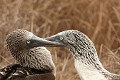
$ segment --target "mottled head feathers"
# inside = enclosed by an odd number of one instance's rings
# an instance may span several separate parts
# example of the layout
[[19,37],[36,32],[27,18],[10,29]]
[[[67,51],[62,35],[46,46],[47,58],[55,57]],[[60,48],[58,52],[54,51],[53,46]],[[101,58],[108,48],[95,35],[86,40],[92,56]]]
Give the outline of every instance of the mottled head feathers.
[[[17,29],[19,30],[16,30],[12,32],[7,36],[5,44],[7,48],[10,52],[12,56],[16,59],[18,63],[24,67],[34,68],[39,70],[44,71],[53,72],[54,75],[55,73],[55,68],[54,64],[52,60],[52,57],[49,51],[44,47],[31,47],[32,45],[36,45],[37,44],[33,42],[36,42],[36,39],[40,39],[32,33],[26,30],[21,29]],[[31,38],[33,39],[34,37],[34,40],[30,42]],[[34,43],[32,44],[30,45],[30,43]]]
[[11,51],[15,50],[20,51],[18,50],[26,49],[27,48],[27,44],[28,44],[30,39],[31,39],[33,35],[34,34],[26,30],[18,29],[14,31],[8,35],[7,36],[6,40],[6,44],[5,44],[7,48]]

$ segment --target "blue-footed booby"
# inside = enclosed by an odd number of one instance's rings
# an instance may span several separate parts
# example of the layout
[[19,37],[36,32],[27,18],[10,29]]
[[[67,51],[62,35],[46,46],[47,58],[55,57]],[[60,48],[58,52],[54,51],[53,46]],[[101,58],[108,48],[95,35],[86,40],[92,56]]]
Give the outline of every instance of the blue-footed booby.
[[49,47],[51,44],[51,42],[43,39],[36,36],[32,33],[26,30],[20,29],[18,29],[14,31],[7,35],[5,43],[5,45],[9,51],[10,53],[13,57],[18,63],[19,64],[13,64],[1,69],[0,70],[0,80],[55,80],[56,73],[56,69],[52,59],[52,57],[49,50],[48,50],[44,47],[38,47],[40,46],[44,46],[46,43]]
[[58,47],[59,45],[60,47],[60,44],[67,47],[71,52],[72,55],[74,59],[75,68],[76,68],[78,75],[79,73],[80,80],[120,80],[120,75],[115,74],[111,73],[103,67],[103,66],[100,61],[98,57],[97,52],[93,43],[85,34],[77,30],[65,30],[67,31],[63,31],[57,34],[47,38],[45,39],[53,42],[61,43],[58,45],[54,45],[53,43],[53,45]]

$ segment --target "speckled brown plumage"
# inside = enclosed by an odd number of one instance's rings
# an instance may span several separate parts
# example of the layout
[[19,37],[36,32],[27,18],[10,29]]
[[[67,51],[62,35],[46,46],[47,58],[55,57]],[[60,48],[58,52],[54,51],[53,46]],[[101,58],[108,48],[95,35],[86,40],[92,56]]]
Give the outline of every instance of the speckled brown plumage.
[[[28,31],[21,29],[17,29],[19,30],[16,30],[12,32],[7,36],[5,44],[7,48],[10,52],[10,53],[14,58],[20,65],[21,67],[20,69],[21,71],[26,70],[28,74],[26,75],[30,75],[39,74],[38,71],[40,71],[40,74],[49,73],[53,74],[54,76],[56,75],[55,66],[52,60],[52,57],[49,51],[44,47],[35,47],[31,45],[35,45],[31,39],[34,37],[37,38],[37,36],[36,36],[32,33]],[[18,72],[19,74],[19,69]],[[43,78],[42,80],[44,80]],[[22,69],[24,70],[21,70]]]

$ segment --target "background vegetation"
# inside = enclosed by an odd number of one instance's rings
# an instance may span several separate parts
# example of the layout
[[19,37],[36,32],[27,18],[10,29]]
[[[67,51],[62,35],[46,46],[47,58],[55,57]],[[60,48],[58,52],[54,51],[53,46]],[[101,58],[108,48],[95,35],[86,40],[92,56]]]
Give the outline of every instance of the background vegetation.
[[[7,34],[16,29],[20,28],[28,30],[32,32],[40,37],[47,37],[57,33],[64,30],[71,29],[75,29],[79,30],[89,36],[92,41],[94,42],[98,52],[99,57],[101,61],[105,68],[111,72],[115,73],[120,74],[120,1],[118,0],[0,0],[0,67],[3,67],[9,64],[14,63],[14,59],[10,56],[9,52],[4,48],[4,41],[6,37]],[[63,48],[47,48],[50,50],[53,57],[54,62],[57,68],[57,79],[55,80],[79,80],[79,78],[74,67],[73,59],[70,53],[67,49]]]

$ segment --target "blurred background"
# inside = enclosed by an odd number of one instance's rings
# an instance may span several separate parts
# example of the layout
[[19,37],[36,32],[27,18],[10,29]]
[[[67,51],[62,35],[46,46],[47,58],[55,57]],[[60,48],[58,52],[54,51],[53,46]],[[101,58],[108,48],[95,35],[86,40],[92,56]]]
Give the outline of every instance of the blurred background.
[[[86,34],[94,43],[98,52],[98,53],[100,60],[105,68],[111,72],[118,74],[120,74],[120,1],[118,0],[0,0],[0,68],[12,63],[15,61],[7,50],[4,46],[4,42],[7,34],[8,34],[14,30],[18,29],[25,29],[30,31],[40,37],[47,37],[55,34],[61,31],[71,29],[75,29],[80,31]],[[63,48],[47,48],[50,50],[53,57],[54,62],[57,68],[57,79],[55,80],[79,80],[79,78],[74,67],[74,64],[73,59],[70,53],[67,49]]]

